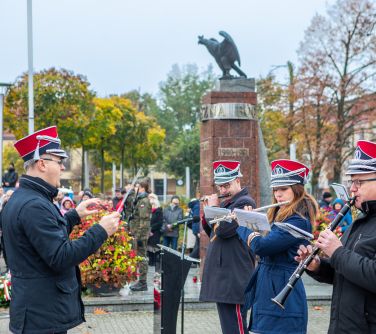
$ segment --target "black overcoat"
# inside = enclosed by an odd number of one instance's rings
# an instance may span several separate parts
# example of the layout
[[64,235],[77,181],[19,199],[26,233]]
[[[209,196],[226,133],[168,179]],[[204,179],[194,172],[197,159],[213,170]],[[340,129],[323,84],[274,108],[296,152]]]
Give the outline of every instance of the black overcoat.
[[155,247],[159,244],[160,244],[161,234],[161,230],[163,223],[163,211],[161,207],[159,207],[153,212],[152,213],[150,223],[150,225],[151,231],[153,235],[149,237],[148,242],[148,246]]
[[321,259],[321,263],[318,273],[307,272],[313,277],[321,282],[333,284],[333,291],[331,307],[331,317],[328,333],[333,334],[376,333],[376,201],[370,201],[362,203],[364,215],[355,221],[346,231],[341,239],[343,246],[339,248],[335,251],[330,259]]
[[12,298],[10,306],[10,330],[17,334],[44,334],[65,331],[85,321],[83,304],[81,298],[81,283],[78,265],[91,254],[96,251],[107,238],[107,232],[98,224],[89,229],[82,237],[72,242],[68,236],[73,226],[81,222],[76,210],[71,210],[63,217],[52,201],[53,197],[57,195],[57,189],[41,179],[24,175],[20,180],[20,188],[15,191],[4,209],[2,217],[3,232],[9,267],[11,272],[12,288]]
[[[244,304],[244,293],[250,277],[254,270],[254,258],[248,247],[245,245],[236,232],[238,225],[235,221],[229,222],[221,221],[215,232],[208,230],[207,225],[203,225],[206,232],[210,234],[211,240],[215,234],[216,239],[209,243],[205,260],[200,297],[200,301],[218,302],[232,304]],[[228,200],[221,203],[221,207],[233,210],[234,208],[238,208],[242,209],[246,206],[256,207],[255,201],[249,196],[247,189],[245,188]]]

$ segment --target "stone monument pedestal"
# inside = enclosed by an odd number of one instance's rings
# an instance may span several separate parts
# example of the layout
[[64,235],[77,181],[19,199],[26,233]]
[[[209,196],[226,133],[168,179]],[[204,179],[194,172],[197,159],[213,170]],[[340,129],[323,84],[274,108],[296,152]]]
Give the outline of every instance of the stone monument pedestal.
[[[201,117],[202,122],[201,126],[200,143],[200,188],[201,196],[217,193],[213,180],[212,162],[218,160],[236,160],[241,162],[240,170],[243,175],[241,182],[242,187],[248,188],[250,194],[255,200],[259,207],[260,201],[260,185],[259,169],[260,165],[259,148],[259,129],[256,112],[257,96],[254,90],[254,79],[241,79],[221,80],[219,85],[220,91],[211,91],[202,98]],[[201,259],[204,260],[208,241],[206,233],[201,231],[200,251]]]

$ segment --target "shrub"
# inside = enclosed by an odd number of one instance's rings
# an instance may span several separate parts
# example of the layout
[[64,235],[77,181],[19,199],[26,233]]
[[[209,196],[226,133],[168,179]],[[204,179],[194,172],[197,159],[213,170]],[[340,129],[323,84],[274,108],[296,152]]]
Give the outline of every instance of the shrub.
[[[109,285],[119,289],[126,284],[137,279],[137,264],[143,257],[137,256],[136,252],[132,247],[132,242],[133,238],[128,234],[124,226],[124,222],[121,222],[118,231],[107,239],[97,252],[93,254],[80,264],[80,267],[83,286],[94,285],[98,288],[103,284]],[[81,236],[92,226],[100,221],[101,217],[109,213],[107,210],[102,210],[96,214],[88,216],[82,220],[82,224],[75,227],[71,234],[71,239],[77,239]]]

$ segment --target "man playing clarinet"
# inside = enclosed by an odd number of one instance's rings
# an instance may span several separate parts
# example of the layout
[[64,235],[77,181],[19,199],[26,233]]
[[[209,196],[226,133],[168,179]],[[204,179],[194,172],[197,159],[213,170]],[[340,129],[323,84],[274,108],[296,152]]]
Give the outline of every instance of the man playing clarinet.
[[[238,226],[236,221],[229,222],[222,221],[210,227],[203,218],[203,227],[210,239],[207,251],[203,273],[200,297],[200,301],[216,302],[223,334],[240,334],[247,333],[246,318],[246,314],[241,314],[241,307],[244,302],[244,293],[248,280],[254,269],[254,258],[247,247],[238,236],[236,230]],[[225,198],[220,204],[217,194],[209,196],[205,202],[206,205],[214,206],[218,206],[232,210],[236,208],[242,209],[246,206],[256,207],[255,201],[250,197],[247,188],[241,188],[240,179],[242,175],[240,171],[240,162],[236,161],[216,161],[213,163],[214,177],[214,182],[221,197]]]
[[[376,333],[376,143],[361,140],[357,144],[354,159],[351,160],[346,174],[352,176],[349,182],[350,190],[356,198],[355,205],[362,213],[346,231],[340,241],[333,232],[328,229],[321,232],[316,244],[328,257],[323,258],[316,256],[308,267],[308,274],[318,281],[333,284],[333,290],[330,323],[328,333],[339,333],[344,334],[349,333]],[[313,251],[311,246],[300,246],[296,260],[301,262]]]

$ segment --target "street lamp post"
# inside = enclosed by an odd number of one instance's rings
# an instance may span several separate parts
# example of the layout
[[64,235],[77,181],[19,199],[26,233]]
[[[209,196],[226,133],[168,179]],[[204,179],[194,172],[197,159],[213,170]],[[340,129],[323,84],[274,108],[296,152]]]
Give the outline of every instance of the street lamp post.
[[33,75],[33,44],[32,21],[32,0],[27,0],[27,25],[28,47],[28,108],[28,114],[29,118],[28,127],[28,133],[30,134],[34,133],[34,98]]
[[3,116],[4,98],[7,90],[11,85],[12,84],[4,83],[0,83],[0,177],[2,178],[3,171],[2,167],[3,163]]

